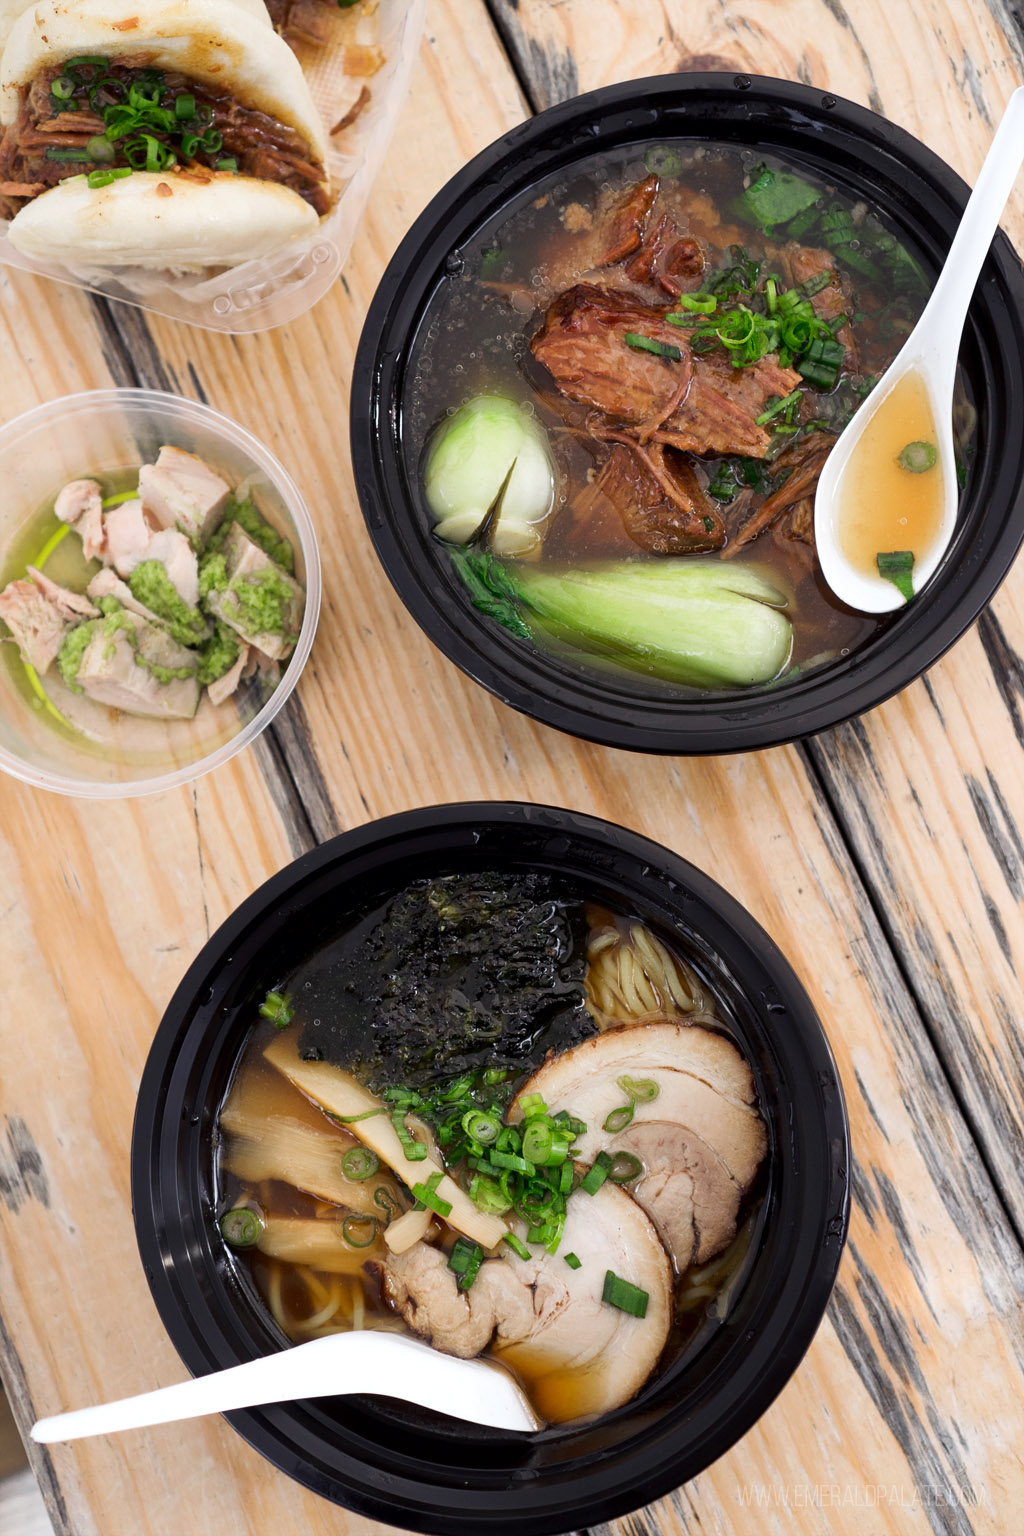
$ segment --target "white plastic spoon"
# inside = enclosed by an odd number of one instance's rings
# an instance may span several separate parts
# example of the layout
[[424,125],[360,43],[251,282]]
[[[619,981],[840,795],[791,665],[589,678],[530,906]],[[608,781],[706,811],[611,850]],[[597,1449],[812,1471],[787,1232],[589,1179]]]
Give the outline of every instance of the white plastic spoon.
[[[914,371],[923,379],[935,428],[937,460],[933,473],[941,473],[942,511],[937,535],[915,559],[911,584],[915,596],[934,573],[951,540],[956,525],[958,494],[952,426],[952,404],[957,358],[969,304],[1003,210],[1024,161],[1024,86],[1012,94],[982,167],[935,288],[917,324],[879,384],[842,433],[825,464],[815,497],[815,541],[822,574],[834,593],[850,607],[875,614],[903,606],[905,599],[893,582],[855,566],[843,550],[840,534],[844,510],[855,498],[872,496],[871,479],[865,472],[865,455],[857,453],[865,432],[898,383]],[[879,549],[886,552],[903,548],[896,534],[890,543],[884,537]]]
[[461,1420],[524,1433],[541,1427],[528,1402],[511,1377],[498,1366],[475,1360],[463,1360],[444,1354],[423,1343],[398,1334],[359,1331],[329,1335],[238,1366],[144,1394],[39,1420],[30,1431],[33,1440],[43,1443],[59,1442],[268,1404],[334,1395],[375,1394],[410,1401]]

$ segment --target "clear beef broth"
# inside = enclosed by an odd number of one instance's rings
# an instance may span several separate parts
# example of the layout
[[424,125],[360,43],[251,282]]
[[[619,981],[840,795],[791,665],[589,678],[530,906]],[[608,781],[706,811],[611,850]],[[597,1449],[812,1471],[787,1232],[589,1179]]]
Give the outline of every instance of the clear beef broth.
[[[781,248],[794,242],[782,225],[773,239],[736,213],[737,201],[756,168],[788,169],[821,189],[821,205],[853,220],[854,239],[833,256],[857,351],[849,353],[834,388],[819,393],[803,378],[800,411],[765,425],[772,437],[765,458],[688,453],[701,492],[721,506],[727,538],[723,549],[685,554],[687,562],[726,560],[758,569],[785,595],[793,625],[793,649],[783,673],[788,677],[842,658],[880,633],[890,618],[856,613],[835,600],[818,571],[806,497],[794,516],[785,511],[740,549],[736,538],[789,476],[786,455],[815,431],[840,432],[911,330],[928,293],[924,266],[899,232],[898,281],[873,253],[880,242],[896,245],[893,236],[869,210],[806,171],[752,149],[681,142],[645,151],[634,147],[586,160],[483,228],[462,253],[462,266],[440,285],[415,343],[403,407],[410,482],[421,486],[424,461],[438,426],[473,396],[498,393],[525,404],[548,429],[558,476],[557,504],[538,558],[545,569],[562,570],[614,559],[657,560],[663,557],[639,547],[613,509],[593,510],[587,494],[614,447],[589,435],[588,411],[567,401],[530,350],[554,296],[581,282],[626,287],[667,309],[676,301],[668,293],[623,279],[621,263],[592,271],[592,228],[612,201],[655,171],[662,173],[654,215],[666,209],[697,239],[706,260],[701,289],[741,258],[759,266],[756,295],[734,295],[763,309],[765,279],[786,270]],[[631,682],[623,668],[594,654],[582,655],[556,633],[544,643],[581,666],[616,672],[616,686],[694,695],[695,689],[649,677]],[[809,248],[822,244],[820,224],[806,237]],[[731,478],[732,496],[723,500],[720,493]]]
[[[307,1231],[339,1230],[350,1208],[289,1182],[297,1167],[267,1166],[258,1178],[239,1161],[239,1138],[246,1133],[268,1144],[274,1139],[273,1121],[299,1118],[329,1141],[345,1138],[337,1123],[265,1059],[264,1051],[286,1037],[294,1038],[299,1055],[332,1061],[383,1093],[387,1074],[419,1072],[424,1093],[429,1089],[421,1057],[422,1036],[414,1030],[415,1050],[403,1054],[400,1040],[379,1041],[361,1018],[362,992],[377,982],[372,939],[386,933],[396,908],[395,898],[366,910],[313,944],[311,956],[284,979],[274,978],[276,992],[288,996],[295,1015],[283,1030],[265,1018],[256,1019],[237,1064],[221,1113],[216,1162],[217,1218],[243,1207],[259,1212],[272,1249],[289,1223],[310,1223]],[[664,1016],[732,1037],[709,992],[679,953],[671,952],[671,975],[688,978],[674,999],[665,986],[669,971],[645,960],[639,971],[624,972],[599,959],[600,946],[618,942],[623,954],[633,955],[638,922],[587,904],[581,894],[545,880],[544,889],[525,878],[515,889],[547,899],[551,952],[538,966],[558,960],[561,975],[547,978],[558,998],[559,1037],[523,1026],[523,1010],[504,1009],[502,1038],[492,1044],[490,1061],[508,1058],[516,1062],[497,1091],[506,1105],[544,1058],[599,1033],[599,1022],[643,1030],[652,996],[662,1001]],[[279,1328],[295,1342],[356,1327],[409,1331],[385,1300],[379,1265],[387,1257],[383,1237],[396,1190],[401,1209],[410,1209],[412,1196],[383,1165],[368,1181],[368,1209],[378,1209],[378,1225],[366,1247],[367,1228],[358,1222],[348,1232],[356,1244],[350,1253],[341,1244],[327,1267],[319,1267],[315,1250],[285,1258],[257,1246],[235,1250]],[[735,1235],[707,1262],[673,1266],[671,1322],[656,1374],[684,1365],[720,1326],[757,1250],[768,1174],[765,1158],[739,1204]],[[512,1369],[543,1420],[563,1423],[587,1415],[587,1372],[551,1369],[551,1362],[521,1346],[502,1362]],[[476,955],[464,975],[443,955],[437,965],[439,993],[454,978],[465,1006],[494,1014],[485,992],[495,975]],[[431,1240],[449,1256],[459,1234],[439,1220]],[[527,934],[509,965],[534,964]],[[431,1004],[417,973],[409,985],[427,1013]],[[627,1004],[616,1001],[621,975],[633,977]],[[351,1028],[347,1055],[342,1049],[345,1029],[327,1030],[346,1018]],[[443,995],[437,1005],[441,1032],[451,996]],[[465,1188],[472,1173],[456,1166],[449,1169]],[[576,961],[580,938],[588,948],[586,969]],[[467,975],[480,981],[481,996],[471,996]],[[461,1069],[477,1060],[473,1050],[456,1061]],[[245,1133],[239,1129],[241,1104],[247,1104]],[[611,1015],[604,1010],[629,1006],[634,1013]],[[441,1081],[452,1082],[450,1055]],[[576,1186],[568,1201],[588,1199]],[[328,1168],[343,1154],[330,1150]],[[397,1015],[386,1032],[394,1037]],[[527,987],[527,1013],[534,1000]],[[586,1169],[576,1167],[576,1185]]]

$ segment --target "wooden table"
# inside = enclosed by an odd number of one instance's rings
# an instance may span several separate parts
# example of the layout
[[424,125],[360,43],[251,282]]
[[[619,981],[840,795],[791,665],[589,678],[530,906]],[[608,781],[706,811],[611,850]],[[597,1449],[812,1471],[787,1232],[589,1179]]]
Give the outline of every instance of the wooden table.
[[[318,641],[295,698],[258,747],[188,789],[123,804],[74,802],[0,783],[3,1001],[0,1037],[0,1368],[23,1425],[60,1408],[149,1389],[180,1378],[181,1366],[160,1325],[137,1257],[129,1202],[128,1149],[136,1090],[152,1033],[176,983],[213,928],[266,877],[323,837],[401,808],[460,798],[521,798],[592,810],[665,842],[711,873],[775,935],[812,991],[838,1059],[849,1102],[855,1153],[852,1233],[828,1316],[798,1373],[757,1427],[695,1482],[606,1533],[1011,1533],[1024,1530],[1024,1049],[1021,1044],[1024,929],[1024,562],[971,633],[924,679],[869,716],[804,745],[735,759],[668,761],[594,748],[535,725],[489,698],[430,647],[396,601],[364,535],[347,457],[347,382],[363,315],[388,256],[429,196],[476,151],[532,111],[581,90],[648,73],[714,68],[789,76],[867,104],[916,133],[972,180],[1002,105],[1024,73],[1020,7],[995,0],[433,0],[411,96],[344,278],[316,311],[283,331],[239,339],[197,332],[15,273],[0,274],[0,409],[5,420],[39,401],[80,388],[144,383],[207,399],[261,436],[296,476],[320,528],[326,596]],[[380,1531],[297,1487],[217,1420],[32,1453],[56,1530],[86,1536]],[[1019,193],[1004,223],[1024,249],[1024,196]]]

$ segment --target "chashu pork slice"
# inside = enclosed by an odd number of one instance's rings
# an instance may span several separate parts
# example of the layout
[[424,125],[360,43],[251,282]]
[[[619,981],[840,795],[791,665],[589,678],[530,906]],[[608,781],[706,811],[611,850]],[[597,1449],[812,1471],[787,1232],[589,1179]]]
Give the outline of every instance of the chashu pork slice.
[[[721,1251],[734,1235],[740,1200],[752,1182],[767,1148],[765,1125],[756,1106],[751,1068],[732,1043],[712,1030],[684,1024],[657,1022],[603,1033],[546,1062],[522,1087],[519,1094],[540,1093],[552,1114],[565,1109],[588,1126],[573,1147],[574,1156],[591,1163],[600,1151],[632,1153],[643,1167],[632,1191],[654,1222],[680,1271]],[[606,1130],[607,1121],[632,1101],[633,1111],[627,1125]],[[639,1086],[635,1098],[629,1088]]]
[[[569,1198],[563,1237],[555,1256],[535,1247],[524,1261],[510,1251],[484,1261],[470,1290],[461,1292],[443,1250],[421,1242],[404,1254],[390,1256],[379,1270],[388,1301],[414,1331],[445,1352],[469,1359],[487,1348],[526,1382],[530,1397],[542,1419],[555,1422],[604,1414],[629,1401],[652,1374],[665,1345],[671,1320],[671,1266],[662,1243],[646,1214],[627,1193],[607,1182],[592,1197],[578,1191]],[[638,1318],[602,1300],[608,1270],[647,1293],[646,1316]],[[564,1258],[575,1253],[581,1267],[573,1270]]]

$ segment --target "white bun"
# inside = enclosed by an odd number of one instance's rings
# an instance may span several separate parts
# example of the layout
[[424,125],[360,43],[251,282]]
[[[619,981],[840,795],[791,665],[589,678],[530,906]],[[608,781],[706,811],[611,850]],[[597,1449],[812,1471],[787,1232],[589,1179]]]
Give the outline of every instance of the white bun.
[[21,254],[43,260],[58,258],[64,263],[190,270],[234,265],[269,254],[296,238],[308,237],[320,227],[314,209],[295,192],[276,183],[222,173],[137,173],[92,190],[84,177],[70,179],[43,193],[21,209],[7,229],[12,244]]
[[[34,4],[34,0],[0,0],[0,50],[5,45],[15,22],[22,14]],[[254,19],[269,27],[273,26],[268,10],[263,0],[223,0],[224,4],[236,4]]]
[[123,57],[161,69],[181,71],[200,84],[231,93],[243,105],[260,110],[300,132],[321,162],[326,158],[326,135],[301,67],[290,47],[268,26],[253,26],[253,16],[235,0],[38,0],[16,20],[0,61],[0,122],[11,123],[17,118],[20,91],[45,69],[77,55],[97,54],[112,59]]

